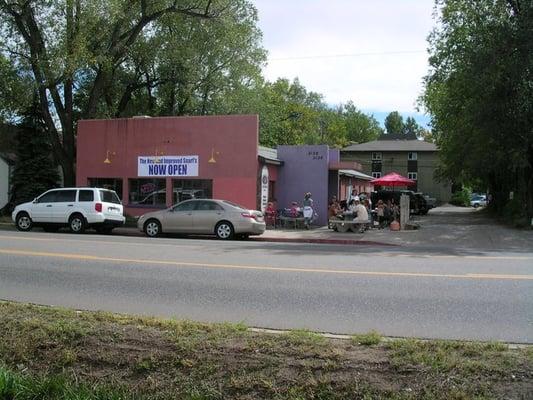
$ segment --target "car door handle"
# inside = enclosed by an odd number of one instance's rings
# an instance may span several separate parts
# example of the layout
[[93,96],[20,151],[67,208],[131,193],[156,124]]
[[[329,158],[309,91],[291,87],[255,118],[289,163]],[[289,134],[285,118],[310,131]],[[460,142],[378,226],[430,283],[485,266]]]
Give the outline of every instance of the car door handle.
[[52,205],[48,205],[45,207],[52,207]]
[[66,205],[69,207],[73,207],[73,204],[68,204],[70,205]]

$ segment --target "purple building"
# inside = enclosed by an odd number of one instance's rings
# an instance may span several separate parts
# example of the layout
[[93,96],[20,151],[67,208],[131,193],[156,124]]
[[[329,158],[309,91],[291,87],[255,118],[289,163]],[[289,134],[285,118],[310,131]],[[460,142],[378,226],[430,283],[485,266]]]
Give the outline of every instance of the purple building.
[[327,224],[328,184],[329,147],[326,145],[316,145],[314,146],[278,146],[277,151],[278,158],[284,162],[283,167],[279,169],[278,176],[278,207],[288,207],[292,201],[297,201],[301,206],[306,192],[311,192],[314,203],[314,208],[318,215],[318,219],[315,223],[322,225]]
[[[361,167],[358,163],[350,162],[340,162],[340,151],[336,149],[331,149],[326,145],[305,145],[301,146],[277,146],[277,158],[283,162],[283,166],[278,169],[277,191],[277,202],[278,208],[289,207],[292,201],[297,201],[301,206],[306,192],[311,192],[314,203],[314,208],[318,215],[317,225],[327,225],[328,217],[328,202],[333,196],[337,196],[341,201],[346,198],[345,192],[348,185],[355,188],[363,186],[369,190],[372,186],[368,183],[372,178],[359,172]],[[356,181],[359,186],[355,186]]]

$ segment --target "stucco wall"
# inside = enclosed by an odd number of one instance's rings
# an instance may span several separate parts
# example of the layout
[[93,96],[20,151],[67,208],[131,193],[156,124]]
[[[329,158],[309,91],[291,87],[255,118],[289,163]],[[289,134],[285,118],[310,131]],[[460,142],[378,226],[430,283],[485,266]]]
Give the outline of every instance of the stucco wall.
[[0,209],[4,207],[7,203],[9,199],[9,171],[10,173],[9,165],[0,157]]
[[283,160],[284,164],[278,174],[278,208],[288,207],[292,201],[297,201],[301,206],[306,192],[311,192],[314,202],[314,206],[319,216],[316,224],[323,225],[327,224],[328,180],[329,148],[325,145],[318,145],[314,146],[278,146],[278,158]]
[[[199,155],[199,177],[189,179],[213,179],[213,197],[230,200],[251,208],[256,208],[258,161],[258,117],[255,115],[227,116],[141,118],[106,120],[83,120],[78,123],[77,154],[77,185],[84,186],[88,184],[88,178],[94,177],[107,178],[121,178],[123,182],[123,198],[126,206],[128,202],[128,179],[138,178],[138,156],[177,155]],[[133,207],[126,207],[128,214],[137,215],[147,212],[145,208],[138,210]],[[171,187],[171,178],[167,178],[167,205],[172,202]],[[108,151],[111,164],[103,163]],[[213,155],[217,163],[207,163]]]

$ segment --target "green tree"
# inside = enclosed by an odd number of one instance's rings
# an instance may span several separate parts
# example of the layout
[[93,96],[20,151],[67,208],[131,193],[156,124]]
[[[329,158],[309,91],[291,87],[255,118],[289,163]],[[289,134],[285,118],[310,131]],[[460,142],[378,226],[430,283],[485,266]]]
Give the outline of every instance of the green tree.
[[385,119],[385,126],[387,134],[402,134],[404,131],[404,126],[403,117],[396,111],[392,111],[394,112],[389,113]]
[[494,0],[481,2],[457,0],[443,0],[438,2],[440,15],[438,26],[430,36],[430,72],[425,79],[425,90],[422,100],[432,118],[433,134],[439,147],[442,162],[439,171],[440,176],[460,183],[481,182],[494,196],[494,207],[501,212],[505,209],[511,190],[522,205],[521,210],[526,210],[530,219],[533,215],[533,118],[533,1]]
[[30,201],[43,192],[51,188],[57,187],[59,180],[58,166],[54,162],[52,157],[51,146],[48,139],[44,122],[38,104],[27,110],[23,119],[18,126],[16,138],[16,156],[17,156],[12,178],[12,187],[9,205],[11,207],[24,202]]
[[362,143],[375,140],[383,133],[383,131],[378,122],[373,116],[366,114],[359,110],[351,100],[343,106],[343,115],[345,122],[347,134],[347,141],[355,143]]
[[281,78],[273,82],[268,82],[260,89],[259,100],[254,109],[248,111],[258,113],[260,118],[260,141],[263,145],[272,147],[285,144],[290,145],[319,143],[321,139],[319,120],[320,112],[326,108],[319,94],[307,91],[297,78],[293,82]]
[[[170,0],[67,0],[63,2],[15,0],[0,0],[0,34],[5,38],[10,37],[2,45],[2,53],[8,55],[12,63],[31,73],[48,136],[51,141],[54,157],[62,167],[65,183],[72,186],[75,182],[74,164],[75,158],[75,132],[77,119],[113,115],[109,111],[117,106],[127,90],[150,89],[156,81],[146,72],[150,67],[150,60],[144,58],[138,65],[132,61],[135,57],[135,48],[143,43],[151,45],[157,22],[175,16],[207,21],[215,19],[232,3],[225,0],[178,1]],[[144,87],[124,77],[136,75],[145,78]],[[118,87],[114,83],[122,81],[125,85]]]
[[403,132],[405,135],[414,136],[419,136],[421,133],[422,128],[421,128],[413,117],[407,117],[403,128]]

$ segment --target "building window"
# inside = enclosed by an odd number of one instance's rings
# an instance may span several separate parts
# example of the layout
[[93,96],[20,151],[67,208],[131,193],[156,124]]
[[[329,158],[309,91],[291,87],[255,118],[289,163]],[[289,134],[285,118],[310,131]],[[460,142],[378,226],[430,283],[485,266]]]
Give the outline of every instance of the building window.
[[195,198],[206,199],[212,198],[212,180],[204,179],[173,179],[173,204],[175,204],[187,200]]
[[166,179],[129,179],[129,204],[132,205],[145,206],[157,208],[162,208],[166,207]]
[[408,152],[408,160],[415,161],[413,160],[417,160],[417,152]]
[[380,152],[373,152],[372,155],[372,161],[381,161],[382,159],[382,153]]
[[94,187],[112,190],[116,192],[120,199],[122,200],[122,194],[123,184],[122,179],[116,178],[88,178],[88,187]]
[[381,172],[372,172],[372,177],[375,178],[381,178]]
[[415,172],[409,172],[408,174],[408,178],[413,180],[417,180],[417,173]]

